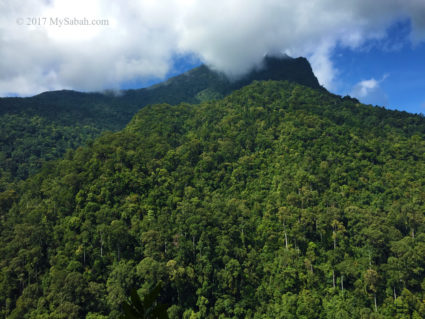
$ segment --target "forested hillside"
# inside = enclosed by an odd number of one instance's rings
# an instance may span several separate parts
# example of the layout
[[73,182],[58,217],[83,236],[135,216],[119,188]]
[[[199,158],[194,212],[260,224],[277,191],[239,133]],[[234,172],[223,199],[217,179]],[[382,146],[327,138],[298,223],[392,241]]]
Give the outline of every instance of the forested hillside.
[[172,78],[166,82],[144,89],[123,91],[116,95],[110,93],[84,93],[72,91],[62,91],[48,92],[29,98],[0,98],[0,191],[7,189],[10,182],[22,180],[37,172],[44,162],[62,157],[67,149],[73,149],[95,138],[105,131],[117,131],[123,128],[140,108],[148,104],[161,103],[177,104],[183,102],[197,103],[221,98],[233,91],[255,80],[288,80],[321,89],[306,59],[277,58],[265,57],[263,68],[251,72],[239,79],[230,80],[205,66],[198,67],[184,74]]
[[254,83],[220,100],[193,105],[153,105],[141,109],[123,131],[105,134],[88,145],[66,153],[63,159],[45,165],[41,173],[0,194],[0,269],[0,304],[2,317],[11,318],[119,318],[122,302],[134,286],[143,294],[161,280],[164,284],[160,299],[169,305],[169,318],[425,318],[425,139],[425,119],[420,116],[359,104],[357,100],[337,96],[293,83],[268,81]]

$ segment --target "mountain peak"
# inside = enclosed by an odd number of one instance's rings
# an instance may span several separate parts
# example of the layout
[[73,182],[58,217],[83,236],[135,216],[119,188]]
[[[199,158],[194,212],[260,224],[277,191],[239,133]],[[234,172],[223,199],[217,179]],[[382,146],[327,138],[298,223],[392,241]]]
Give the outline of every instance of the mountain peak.
[[131,94],[142,94],[146,97],[147,104],[159,102],[155,99],[159,95],[164,99],[160,102],[165,102],[171,104],[177,104],[181,102],[197,103],[209,100],[221,98],[229,94],[233,91],[241,88],[255,81],[266,81],[268,80],[293,82],[316,89],[324,89],[320,85],[307,59],[302,57],[296,58],[292,58],[286,55],[274,56],[270,56],[266,55],[259,67],[253,69],[243,76],[235,79],[228,78],[224,73],[213,70],[206,65],[202,65],[158,84],[152,86],[146,89],[131,91]]
[[266,55],[263,60],[260,68],[252,71],[240,79],[239,81],[243,86],[255,80],[260,81],[266,80],[285,81],[293,82],[316,89],[322,88],[313,72],[310,64],[306,58],[302,57],[296,58],[292,58],[285,54],[277,56],[272,56]]

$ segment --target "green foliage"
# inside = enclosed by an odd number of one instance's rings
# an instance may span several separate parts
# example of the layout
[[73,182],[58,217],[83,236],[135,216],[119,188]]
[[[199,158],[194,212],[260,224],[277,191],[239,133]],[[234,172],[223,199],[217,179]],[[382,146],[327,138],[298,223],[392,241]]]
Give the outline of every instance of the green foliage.
[[156,286],[141,300],[138,294],[136,289],[131,289],[130,300],[129,302],[124,301],[122,306],[124,313],[121,317],[121,319],[168,319],[167,308],[166,304],[157,303],[156,301],[159,296],[162,286],[161,282]]
[[223,75],[213,71],[203,65],[188,72],[170,79],[166,82],[144,89],[123,91],[116,95],[112,92],[96,93],[83,93],[65,90],[52,92],[46,92],[31,98],[0,98],[0,191],[13,187],[11,183],[24,179],[38,172],[44,163],[62,157],[68,149],[74,149],[81,145],[85,145],[105,131],[116,131],[122,129],[140,108],[149,104],[162,103],[177,104],[183,102],[197,103],[219,99],[255,80],[289,80],[316,88],[320,88],[308,62],[304,58],[290,59],[265,58],[264,69],[252,72],[237,81],[230,81]]
[[425,223],[425,119],[420,116],[360,104],[355,100],[293,83],[268,81],[254,83],[220,100],[193,105],[151,105],[140,110],[122,132],[104,134],[88,145],[66,153],[65,158],[44,166],[40,173],[0,193],[0,316],[15,318],[120,318],[122,303],[135,285],[146,296],[159,281],[165,286],[158,302],[170,305],[167,314],[172,318],[425,318]]

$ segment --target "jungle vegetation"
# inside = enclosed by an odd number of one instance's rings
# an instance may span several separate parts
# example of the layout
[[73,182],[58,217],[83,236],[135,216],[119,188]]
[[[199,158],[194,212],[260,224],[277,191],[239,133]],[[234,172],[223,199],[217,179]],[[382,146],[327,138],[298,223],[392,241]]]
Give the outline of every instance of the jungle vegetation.
[[163,286],[158,302],[167,304],[169,318],[423,318],[425,314],[425,118],[421,116],[361,104],[355,99],[333,95],[324,90],[284,81],[257,81],[223,98],[198,104],[157,104],[143,107],[122,131],[105,133],[83,146],[67,151],[63,158],[45,163],[39,173],[0,192],[0,312],[6,318],[120,318],[123,304],[135,286],[140,295],[145,295],[161,281]]

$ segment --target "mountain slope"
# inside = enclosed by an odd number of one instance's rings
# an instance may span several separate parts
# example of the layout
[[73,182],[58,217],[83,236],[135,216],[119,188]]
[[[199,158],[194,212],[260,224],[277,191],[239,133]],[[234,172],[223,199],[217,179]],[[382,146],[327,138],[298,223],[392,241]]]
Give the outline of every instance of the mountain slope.
[[399,318],[424,316],[425,244],[424,212],[425,208],[425,121],[423,117],[361,105],[356,101],[291,83],[270,81],[254,83],[221,100],[194,105],[152,105],[140,110],[123,131],[104,135],[88,146],[67,153],[64,159],[45,167],[41,173],[22,183],[19,189],[2,193],[0,199],[2,210],[0,251],[1,255],[0,300],[2,314],[11,318],[118,318],[121,302],[131,287],[141,287],[140,292],[145,292],[161,279],[164,283],[162,300],[170,305],[170,318]]
[[320,87],[307,60],[303,58],[293,59],[288,58],[282,59],[266,57],[264,61],[264,67],[260,70],[253,71],[239,80],[231,82],[225,76],[212,71],[205,66],[201,66],[161,84],[145,89],[124,91],[118,96],[96,93],[85,93],[70,91],[62,91],[48,92],[29,98],[0,98],[0,190],[5,189],[9,181],[24,179],[38,171],[44,161],[59,158],[69,148],[75,148],[98,136],[104,131],[116,131],[123,128],[140,108],[148,104],[161,103],[177,104],[184,101],[195,103],[206,100],[218,99],[243,86],[255,80],[289,80],[316,88]]

